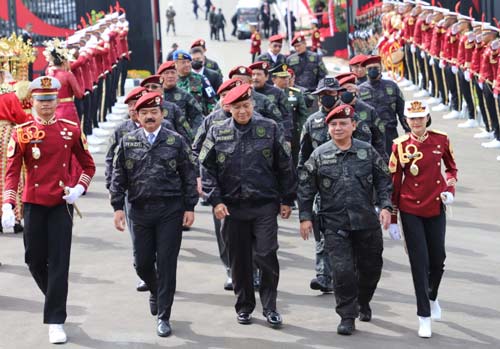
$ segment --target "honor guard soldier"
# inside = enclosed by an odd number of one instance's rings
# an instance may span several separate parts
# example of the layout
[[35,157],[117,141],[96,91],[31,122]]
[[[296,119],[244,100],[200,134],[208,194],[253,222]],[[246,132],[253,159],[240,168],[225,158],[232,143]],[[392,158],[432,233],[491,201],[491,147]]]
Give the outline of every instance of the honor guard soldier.
[[[270,70],[285,63],[286,63],[286,57],[281,53],[283,42],[283,36],[279,34],[269,37],[269,47],[268,52],[258,56],[256,59],[258,61],[266,62],[269,64]],[[271,76],[269,76],[268,83],[272,84]]]
[[362,66],[366,67],[369,80],[359,86],[360,96],[361,100],[375,108],[385,127],[385,135],[386,153],[390,152],[392,141],[398,137],[397,126],[398,120],[405,131],[409,133],[409,128],[404,117],[404,102],[403,95],[397,84],[393,81],[382,79],[381,56],[370,56],[362,62]]
[[[372,316],[370,303],[381,275],[383,246],[381,222],[385,230],[389,227],[392,209],[391,198],[391,182],[388,168],[381,156],[370,144],[351,138],[356,125],[354,118],[354,109],[348,105],[340,105],[331,111],[324,121],[328,124],[328,131],[332,139],[316,149],[300,171],[298,192],[300,227],[302,238],[307,239],[313,230],[313,207],[317,193],[321,198],[318,213],[325,241],[325,249],[329,255],[333,271],[336,311],[342,319],[336,330],[340,335],[351,335],[355,329],[355,318],[359,317],[361,321],[370,321]],[[380,203],[380,215],[377,214],[373,200],[374,191]]]
[[[431,122],[429,107],[422,101],[412,101],[405,104],[405,112],[411,132],[394,140],[389,164],[393,185],[392,202],[394,206],[389,232],[393,239],[400,239],[400,233],[396,218],[399,210],[405,239],[407,253],[409,257],[417,304],[417,314],[419,318],[418,336],[426,338],[431,337],[431,319],[437,320],[441,319],[441,309],[437,298],[439,286],[444,272],[446,219],[445,206],[453,203],[457,176],[457,170],[450,141],[447,135],[441,132],[427,129]],[[445,179],[442,174],[442,162],[445,166]]]
[[318,28],[318,20],[316,19],[312,19],[311,22],[311,27],[312,32],[311,37],[311,51],[320,55],[321,56],[322,54],[321,43],[323,40],[321,36],[321,34]]
[[288,66],[285,64],[277,66],[268,72],[272,75],[272,79],[274,86],[282,90],[287,98],[287,105],[292,115],[292,139],[291,143],[292,151],[292,155],[295,167],[298,165],[298,155],[300,148],[300,135],[303,125],[307,119],[308,115],[308,111],[304,95],[298,88],[290,87],[289,81],[290,79],[290,74],[288,70]]
[[[211,59],[210,59],[205,55],[205,67],[209,69],[215,70],[221,77],[222,79],[223,75],[222,72],[217,62]],[[207,49],[206,48],[206,41],[202,39],[196,39],[191,45],[190,49],[193,49],[199,47],[203,49],[204,53],[206,53]]]
[[295,80],[297,84],[304,87],[309,91],[315,90],[319,81],[327,75],[327,70],[322,60],[321,56],[308,50],[307,49],[306,41],[304,35],[297,34],[291,42],[296,52],[290,55],[287,59],[287,64],[295,73]]
[[207,115],[214,109],[216,102],[216,93],[207,78],[192,71],[192,57],[186,52],[178,49],[173,56],[178,75],[177,86],[187,92],[194,96],[198,103],[202,106],[203,114]]
[[268,73],[269,65],[267,62],[255,62],[248,67],[252,70],[252,82],[254,91],[266,96],[271,102],[277,105],[281,113],[286,141],[291,142],[292,136],[292,126],[293,122],[289,107],[288,108],[287,98],[282,90],[267,83],[269,72]]
[[[26,170],[26,180],[23,195],[25,225],[24,230],[25,260],[34,279],[45,297],[44,323],[49,324],[49,342],[54,343],[65,343],[67,339],[63,326],[66,319],[66,305],[68,289],[68,274],[69,270],[74,203],[86,191],[95,172],[94,162],[87,148],[85,136],[81,133],[79,125],[72,121],[55,117],[58,91],[61,85],[57,79],[45,75],[34,80],[29,87],[33,99],[34,119],[18,126],[10,141],[8,149],[8,161],[4,186],[2,224],[4,228],[12,228],[15,223],[14,207],[16,200],[21,171],[24,163]],[[69,167],[73,154],[83,170],[77,183],[70,183],[72,178]]]
[[110,189],[111,204],[114,210],[114,225],[118,231],[124,231],[126,217],[124,211],[126,198],[131,204],[130,213],[134,232],[135,266],[138,276],[146,282],[151,293],[149,301],[151,314],[158,317],[157,333],[161,338],[171,335],[170,318],[176,285],[177,260],[182,238],[182,226],[191,226],[194,220],[194,207],[197,203],[196,176],[194,160],[187,142],[178,134],[161,126],[163,118],[161,110],[161,95],[152,92],[146,94],[139,99],[135,106],[142,128],[127,134],[122,138],[116,157]]
[[190,127],[194,136],[197,129],[201,123],[204,117],[202,107],[191,94],[182,89],[177,86],[178,76],[174,61],[168,61],[160,65],[157,73],[163,78],[163,94],[164,100],[174,103],[180,108]]
[[256,57],[258,57],[261,53],[261,37],[260,33],[257,29],[257,23],[249,23],[250,27],[251,35],[250,41],[251,39],[251,46],[250,50],[252,61],[252,63],[255,62]]
[[356,56],[355,56],[349,61],[349,65],[350,71],[356,74],[357,76],[357,84],[359,85],[368,80],[366,70],[367,69],[360,64],[368,57],[365,55],[361,54]]
[[220,125],[214,125],[210,129],[199,156],[199,161],[201,166],[203,190],[213,207],[217,219],[224,219],[222,233],[228,246],[233,285],[237,299],[235,307],[239,324],[251,324],[251,315],[255,307],[253,275],[253,259],[262,273],[259,291],[263,309],[263,313],[271,327],[281,327],[282,319],[276,308],[277,289],[279,277],[279,265],[277,257],[278,242],[277,235],[278,229],[277,214],[286,219],[290,216],[296,190],[296,178],[291,157],[291,150],[280,129],[274,121],[256,115],[253,109],[252,88],[248,83],[232,89],[224,98],[224,104],[230,105],[231,118]]

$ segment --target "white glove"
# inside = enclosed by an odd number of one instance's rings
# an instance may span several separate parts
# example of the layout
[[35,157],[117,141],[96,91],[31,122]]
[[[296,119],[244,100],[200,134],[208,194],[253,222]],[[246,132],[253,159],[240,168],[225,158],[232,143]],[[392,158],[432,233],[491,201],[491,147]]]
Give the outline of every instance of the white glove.
[[389,234],[392,240],[401,240],[401,236],[399,226],[398,224],[390,224],[389,229]]
[[464,79],[468,82],[470,82],[470,72],[471,71],[467,70],[465,71],[464,72]]
[[420,52],[420,57],[423,59],[425,59],[425,52],[423,51]]
[[15,216],[12,205],[7,203],[2,205],[2,223],[3,229],[11,229],[14,227],[15,223]]
[[454,197],[452,193],[448,192],[442,192],[440,195],[442,201],[444,205],[450,205],[453,203],[454,199]]
[[481,90],[483,90],[484,85],[483,84],[482,82],[478,82],[478,85]]
[[411,44],[410,49],[411,53],[416,53],[416,46],[413,44]]
[[453,67],[452,65],[451,70],[453,74],[457,74],[458,72],[458,67],[454,66]]
[[493,94],[495,99],[497,99],[499,95],[497,94],[499,93],[495,92]]
[[429,61],[429,65],[432,66],[434,65],[434,59],[432,56]]
[[77,184],[76,186],[72,188],[68,187],[65,187],[65,191],[68,191],[68,194],[63,196],[63,199],[69,204],[74,204],[76,201],[85,191],[84,187],[80,184]]
[[439,67],[440,69],[444,69],[446,67],[446,63],[442,60],[440,60],[439,63]]

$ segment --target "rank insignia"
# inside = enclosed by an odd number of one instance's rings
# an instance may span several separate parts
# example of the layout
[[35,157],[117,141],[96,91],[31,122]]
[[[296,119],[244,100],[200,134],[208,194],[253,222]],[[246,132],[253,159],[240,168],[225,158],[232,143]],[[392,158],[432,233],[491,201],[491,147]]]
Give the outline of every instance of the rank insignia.
[[171,145],[173,145],[175,142],[175,137],[173,136],[168,136],[166,142],[166,144]]
[[260,126],[259,125],[256,129],[256,133],[258,137],[262,138],[266,135],[266,131],[264,127]]
[[267,159],[270,159],[272,154],[270,149],[267,148],[262,151],[263,156]]
[[324,178],[322,181],[323,186],[326,188],[330,188],[332,184],[331,180],[328,178]]
[[174,99],[177,101],[181,100],[181,98],[182,98],[180,93],[176,93],[175,95],[174,93]]
[[133,160],[129,159],[128,158],[125,162],[125,168],[129,170],[131,170],[133,168],[134,162]]
[[367,157],[367,153],[366,149],[359,149],[357,152],[357,157],[362,160],[365,160]]
[[176,168],[176,166],[177,164],[175,159],[173,159],[169,161],[169,165],[171,168],[171,169],[175,170]]
[[226,158],[224,154],[223,153],[219,153],[217,157],[217,161],[220,163],[224,163]]

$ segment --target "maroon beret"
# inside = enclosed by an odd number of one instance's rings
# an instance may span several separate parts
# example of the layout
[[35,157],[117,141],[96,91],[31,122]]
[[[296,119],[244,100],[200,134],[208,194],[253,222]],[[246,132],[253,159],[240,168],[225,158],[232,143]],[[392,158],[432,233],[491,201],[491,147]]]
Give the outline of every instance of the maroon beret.
[[340,79],[339,78],[339,82],[340,86],[342,86],[346,84],[356,84],[356,75],[351,75],[344,77]]
[[283,36],[280,34],[276,34],[278,35],[274,35],[269,38],[269,42],[272,43],[277,42],[282,43],[283,41]]
[[360,54],[355,56],[349,61],[349,65],[358,65],[362,63],[367,57],[366,55]]
[[305,38],[304,35],[298,34],[296,34],[292,40],[291,43],[292,46],[298,43],[305,42]]
[[162,63],[158,69],[157,74],[159,75],[163,73],[164,71],[169,70],[176,70],[175,66],[175,62],[173,61],[167,61],[163,63]]
[[381,57],[377,55],[373,55],[375,56],[368,56],[361,62],[361,66],[366,67],[367,65],[374,64],[381,64]]
[[268,62],[260,61],[259,61],[250,65],[248,68],[252,70],[263,70],[267,75],[268,70],[270,66]]
[[252,92],[252,90],[251,85],[247,84],[243,84],[234,88],[225,96],[224,100],[224,104],[231,104],[246,100],[251,98]]
[[235,75],[240,75],[252,77],[252,71],[250,68],[243,66],[236,66],[238,67],[234,67],[229,73],[229,78],[232,78],[234,74]]
[[331,111],[329,113],[325,119],[325,123],[328,124],[331,120],[336,119],[349,118],[353,119],[354,117],[355,112],[353,107],[349,105],[343,104],[339,106],[338,106]]
[[163,77],[162,79],[160,75],[152,75],[142,80],[143,81],[139,84],[144,87],[146,84],[153,83],[162,85],[163,83]]
[[138,111],[143,108],[149,108],[160,107],[162,102],[162,98],[160,94],[156,92],[149,92],[140,97],[135,106],[136,111]]
[[199,39],[195,40],[191,45],[190,48],[201,46],[201,47],[206,48],[205,44],[206,44],[205,40],[201,39]]
[[124,101],[126,103],[133,100],[137,100],[144,95],[147,91],[144,87],[140,86],[131,90],[127,95]]
[[237,78],[234,78],[227,80],[222,84],[221,85],[217,91],[218,92],[216,93],[220,95],[222,92],[231,90],[232,89],[243,84],[243,81]]

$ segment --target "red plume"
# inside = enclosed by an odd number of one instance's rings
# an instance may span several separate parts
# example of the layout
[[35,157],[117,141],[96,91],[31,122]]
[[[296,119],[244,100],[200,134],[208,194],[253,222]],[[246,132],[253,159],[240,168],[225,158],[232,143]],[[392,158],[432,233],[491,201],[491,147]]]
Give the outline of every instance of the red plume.
[[114,11],[113,12],[113,7],[111,4],[109,7],[109,14],[113,13]]
[[494,21],[496,26],[499,28],[500,28],[499,21],[494,17],[493,16],[493,21]]
[[442,7],[441,1],[440,3],[438,0],[438,7]]
[[437,0],[432,0],[431,2],[432,6],[435,6],[435,1]]
[[481,19],[482,22],[485,22],[485,13],[483,13]]
[[87,12],[86,14],[88,21],[89,25],[90,24],[92,23],[92,19],[89,13]]
[[473,9],[474,8],[470,7],[469,12],[469,17],[473,18]]
[[79,23],[77,26],[78,31],[79,30],[83,29],[82,28],[82,27]]
[[459,13],[460,11],[459,10],[461,2],[462,1],[458,1],[455,7],[455,12]]
[[84,17],[82,16],[80,19],[81,26],[84,28],[87,26],[87,22],[86,24]]

